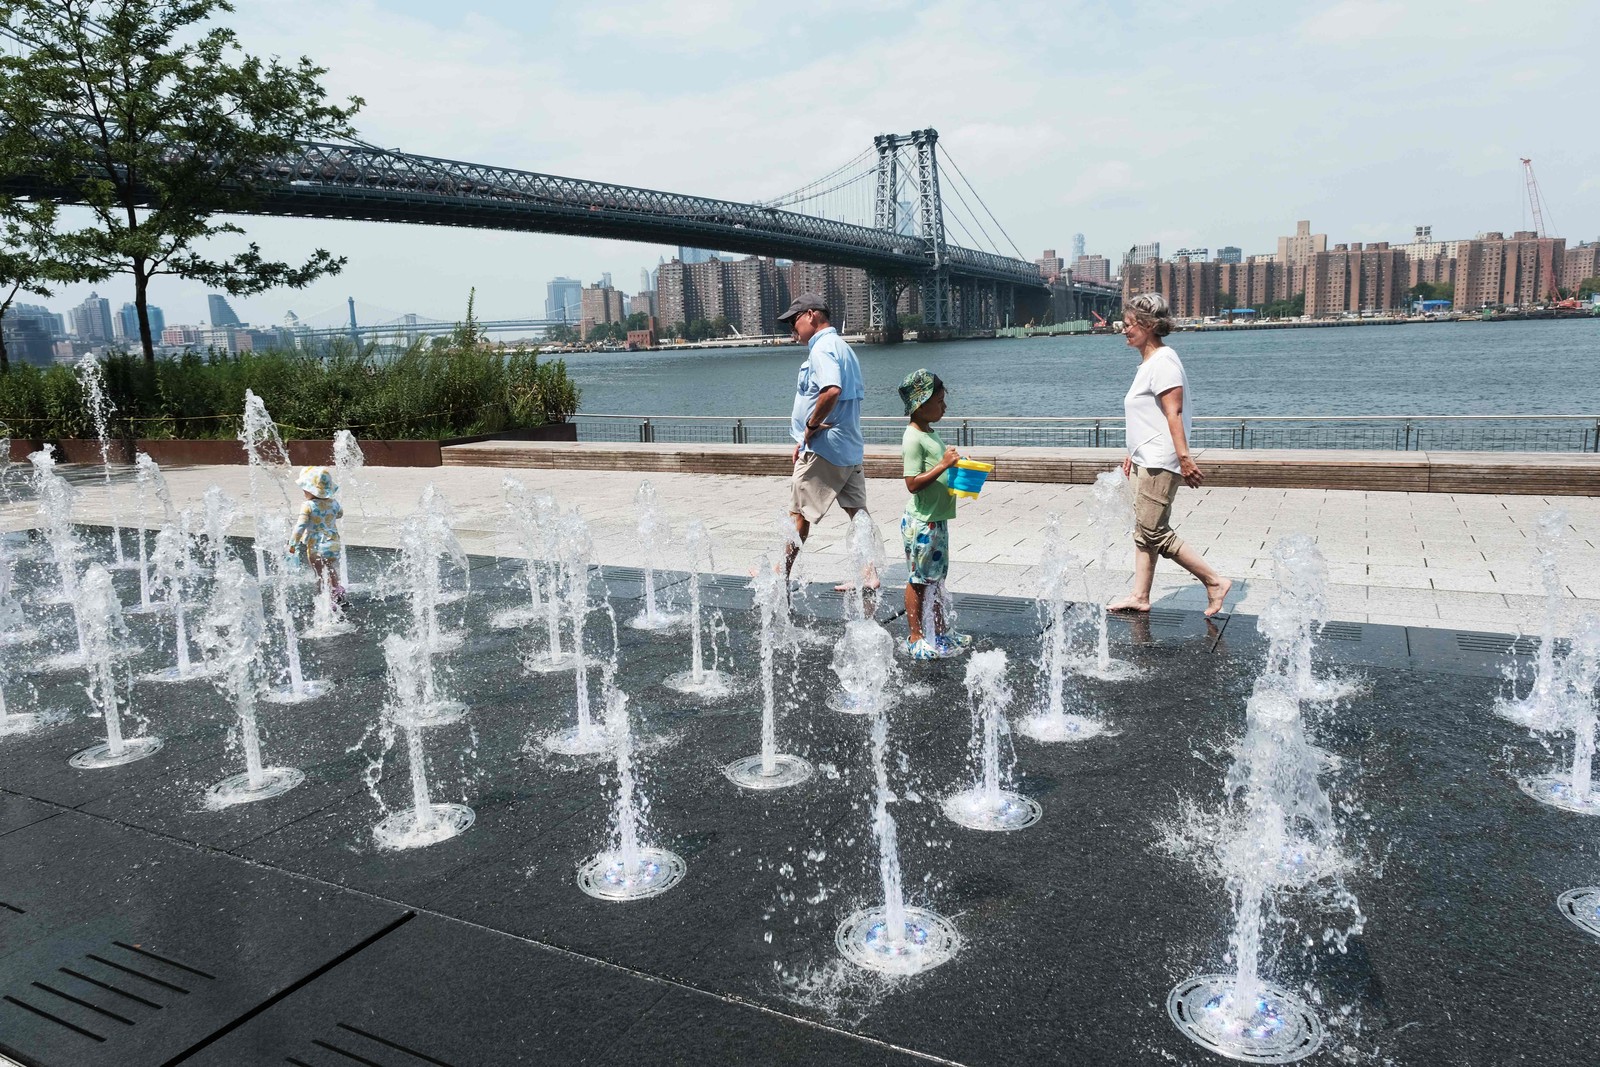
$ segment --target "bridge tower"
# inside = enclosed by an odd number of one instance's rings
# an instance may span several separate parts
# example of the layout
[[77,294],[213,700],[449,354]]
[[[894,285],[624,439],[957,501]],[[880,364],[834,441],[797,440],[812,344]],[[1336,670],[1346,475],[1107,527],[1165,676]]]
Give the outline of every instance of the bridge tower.
[[[883,134],[873,138],[878,156],[874,210],[874,228],[898,233],[899,219],[898,189],[899,185],[898,149],[911,141],[909,135]],[[897,314],[898,297],[903,284],[900,279],[882,271],[868,274],[869,294],[868,340],[879,343],[898,343],[903,337]]]
[[935,339],[953,327],[950,275],[946,262],[947,250],[936,154],[938,133],[935,129],[929,128],[914,132],[909,136],[916,151],[919,220],[921,225],[921,235],[926,247],[925,253],[933,269],[922,281],[922,302],[923,328],[919,333],[919,339],[928,334],[933,334],[928,339]]

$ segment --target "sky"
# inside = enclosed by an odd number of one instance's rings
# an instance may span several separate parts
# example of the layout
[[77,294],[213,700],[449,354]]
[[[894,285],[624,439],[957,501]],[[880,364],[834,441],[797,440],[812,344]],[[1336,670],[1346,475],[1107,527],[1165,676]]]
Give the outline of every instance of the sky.
[[[422,154],[739,200],[770,199],[825,174],[870,146],[873,135],[930,127],[1028,259],[1050,246],[1066,256],[1074,233],[1114,261],[1135,242],[1267,252],[1303,218],[1332,241],[1408,241],[1419,223],[1443,240],[1529,225],[1520,157],[1532,157],[1549,210],[1547,229],[1571,242],[1600,239],[1600,142],[1592,136],[1589,65],[1600,37],[1593,0],[1338,0],[1310,3],[1060,0],[1038,5],[972,0],[812,0],[801,7],[724,0],[533,3],[511,0],[239,0],[231,22],[248,52],[316,61],[331,96],[366,100],[355,122],[366,142]],[[391,224],[252,218],[242,222],[268,255],[293,261],[320,247],[349,258],[342,275],[233,302],[246,321],[276,324],[289,309],[317,323],[339,321],[348,295],[373,314],[407,311],[454,320],[475,286],[480,318],[540,316],[548,280],[561,274],[593,283],[605,270],[627,292],[670,248],[619,241]],[[151,292],[170,324],[205,320],[204,287],[161,278]],[[133,296],[129,280],[65,288],[45,304],[62,311],[96,289],[116,307]]]

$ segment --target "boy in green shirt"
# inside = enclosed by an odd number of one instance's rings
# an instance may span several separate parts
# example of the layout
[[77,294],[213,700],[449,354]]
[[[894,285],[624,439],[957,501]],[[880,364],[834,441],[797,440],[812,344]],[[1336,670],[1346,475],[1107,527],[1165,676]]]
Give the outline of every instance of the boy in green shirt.
[[[908,568],[905,601],[909,632],[906,651],[916,661],[957,656],[971,644],[970,636],[950,632],[944,608],[944,585],[949,563],[948,520],[956,514],[955,498],[948,492],[946,474],[961,458],[955,447],[947,447],[931,425],[945,416],[945,387],[939,377],[924,368],[908,374],[898,391],[909,421],[902,443],[903,471],[910,498],[900,525]],[[925,607],[934,631],[932,635],[924,633]]]

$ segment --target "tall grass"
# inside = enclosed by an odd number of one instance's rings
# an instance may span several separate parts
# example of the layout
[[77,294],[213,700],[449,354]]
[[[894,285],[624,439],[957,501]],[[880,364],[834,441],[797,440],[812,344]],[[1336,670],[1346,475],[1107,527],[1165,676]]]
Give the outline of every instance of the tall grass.
[[[490,349],[468,328],[449,338],[415,343],[395,357],[379,358],[371,347],[358,349],[346,342],[323,356],[285,350],[254,353],[189,353],[148,366],[137,356],[111,356],[104,364],[107,392],[116,409],[111,428],[115,436],[134,438],[231,438],[237,434],[246,388],[262,397],[285,438],[326,438],[342,428],[372,439],[437,439],[530,428],[563,421],[576,410],[580,391],[567,375],[564,361],[541,362],[533,351]],[[39,368],[15,365],[0,380],[0,433],[33,440],[94,436],[73,368],[62,366]]]

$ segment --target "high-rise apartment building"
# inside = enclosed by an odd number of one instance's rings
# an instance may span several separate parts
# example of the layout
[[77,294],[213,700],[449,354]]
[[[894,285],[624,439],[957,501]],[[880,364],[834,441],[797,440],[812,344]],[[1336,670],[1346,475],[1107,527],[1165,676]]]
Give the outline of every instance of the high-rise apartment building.
[[1560,280],[1565,244],[1562,238],[1540,237],[1532,231],[1517,231],[1508,239],[1500,232],[1488,232],[1473,240],[1459,242],[1456,263],[1455,310],[1468,311],[1487,306],[1522,306],[1555,296]]
[[547,297],[545,303],[545,316],[547,320],[576,324],[581,318],[581,294],[583,287],[579,280],[565,277],[557,277],[547,283]]
[[1159,260],[1143,263],[1130,263],[1123,272],[1123,299],[1125,303],[1136,295],[1153,292],[1165,296],[1174,318],[1195,319],[1215,314],[1217,310],[1219,265],[1186,257],[1179,257],[1171,261]]
[[114,340],[115,333],[109,301],[92,291],[88,298],[71,312],[73,331],[80,342],[90,346],[107,344]]
[[1323,318],[1346,314],[1374,313],[1383,315],[1408,305],[1409,271],[1406,252],[1383,241],[1366,245],[1356,242],[1349,244],[1335,244],[1332,250],[1314,253],[1304,265],[1305,316]]
[[0,328],[10,361],[38,366],[49,366],[54,360],[55,315],[43,306],[17,304],[0,321]]
[[1600,241],[1594,242],[1581,242],[1576,246],[1564,250],[1560,275],[1560,286],[1575,296],[1583,282],[1588,279],[1600,277]]
[[1236,246],[1222,246],[1217,249],[1214,262],[1233,264],[1241,263],[1243,258],[1241,249]]
[[1124,267],[1131,265],[1145,265],[1153,263],[1160,259],[1160,242],[1150,242],[1132,246],[1126,255],[1124,262]]
[[581,290],[580,329],[585,338],[590,329],[597,325],[625,322],[627,314],[624,294],[608,285],[601,284]]
[[1327,250],[1327,234],[1311,234],[1309,220],[1297,221],[1295,235],[1278,237],[1278,262],[1286,267],[1295,268],[1303,267],[1314,254]]
[[1041,276],[1047,281],[1053,281],[1061,275],[1066,269],[1066,262],[1057,255],[1055,249],[1046,249],[1040,258],[1034,261],[1039,270]]
[[1103,256],[1096,254],[1094,255],[1081,255],[1075,258],[1072,268],[1072,274],[1076,279],[1106,285],[1110,283],[1110,261]]
[[160,343],[165,346],[178,347],[190,346],[200,344],[202,337],[202,331],[193,326],[175,325],[163,329],[160,335]]
[[790,275],[773,260],[762,256],[731,260],[714,258],[698,263],[686,263],[675,259],[657,268],[655,299],[660,324],[665,327],[724,318],[746,337],[779,333],[776,316],[790,302]]
[[1074,262],[1085,255],[1086,247],[1085,235],[1080,232],[1073,235],[1071,242],[1071,257]]
[[652,289],[645,289],[629,299],[628,308],[629,316],[642,313],[653,317],[657,316],[657,292]]
[[714,250],[678,246],[678,260],[686,265],[703,264],[719,256]]
[[1232,308],[1259,307],[1278,299],[1280,270],[1275,255],[1248,256],[1239,263],[1218,262],[1218,295],[1226,294],[1232,300],[1226,301]]

